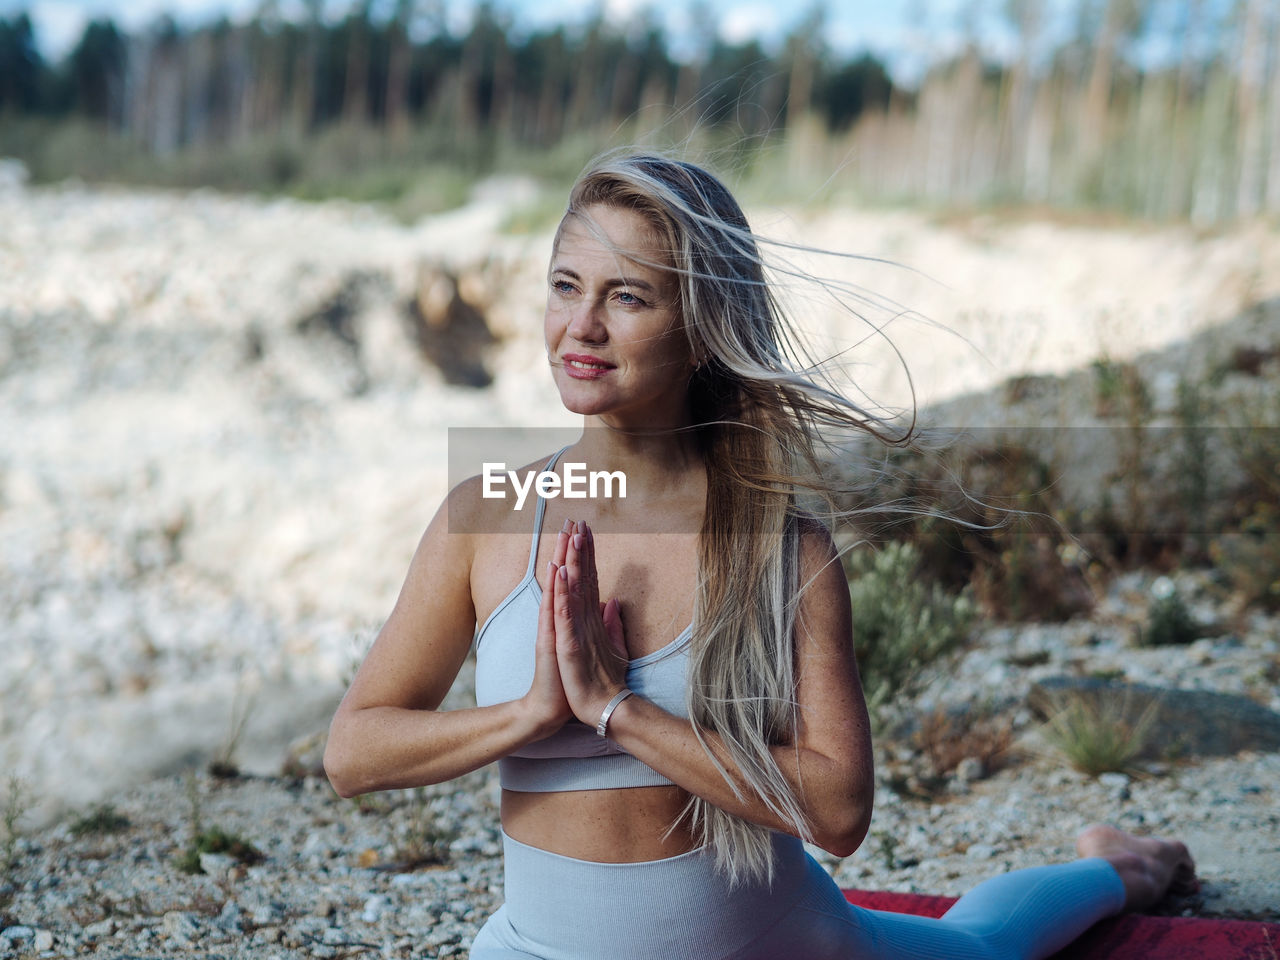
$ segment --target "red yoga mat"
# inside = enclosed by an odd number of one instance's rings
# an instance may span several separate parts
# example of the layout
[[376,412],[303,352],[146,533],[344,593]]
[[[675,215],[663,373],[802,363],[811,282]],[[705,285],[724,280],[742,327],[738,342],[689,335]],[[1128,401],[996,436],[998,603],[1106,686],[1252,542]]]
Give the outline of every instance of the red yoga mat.
[[[1053,960],[1280,960],[1280,924],[1212,918],[1163,917],[1127,914],[1100,922],[1064,950],[1054,955]],[[870,909],[935,917],[940,916],[955,902],[955,898],[879,891],[843,890],[845,897],[853,904]]]

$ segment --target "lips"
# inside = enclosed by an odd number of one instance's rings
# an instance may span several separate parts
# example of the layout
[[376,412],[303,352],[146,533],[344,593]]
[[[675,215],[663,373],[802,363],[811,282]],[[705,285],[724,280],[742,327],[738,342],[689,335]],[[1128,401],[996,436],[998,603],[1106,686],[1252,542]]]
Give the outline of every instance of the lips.
[[616,366],[591,355],[571,354],[564,354],[563,359],[563,369],[570,378],[577,380],[593,380],[603,378]]
[[616,365],[588,355],[564,354],[563,359],[567,367],[586,372],[597,371],[601,372],[613,369]]

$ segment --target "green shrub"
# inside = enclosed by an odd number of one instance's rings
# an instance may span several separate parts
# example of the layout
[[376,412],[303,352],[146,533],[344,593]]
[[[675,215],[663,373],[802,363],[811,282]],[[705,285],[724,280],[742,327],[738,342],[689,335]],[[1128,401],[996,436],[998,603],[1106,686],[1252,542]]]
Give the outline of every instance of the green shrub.
[[1255,505],[1252,511],[1239,526],[1238,532],[1223,535],[1215,539],[1209,550],[1213,561],[1226,575],[1246,605],[1273,611],[1280,610],[1280,507],[1264,502]]
[[200,803],[199,784],[194,770],[187,775],[186,790],[190,807],[191,844],[176,857],[176,864],[182,872],[190,874],[204,874],[199,855],[205,853],[230,855],[241,863],[253,865],[260,862],[266,858],[259,850],[246,840],[217,826],[206,829],[203,825]]
[[190,874],[200,874],[204,872],[200,862],[200,855],[204,853],[229,855],[241,863],[250,865],[262,862],[266,857],[246,839],[215,826],[196,835],[191,845],[178,856],[177,865],[182,872]]
[[440,826],[430,805],[430,793],[424,788],[416,788],[411,792],[413,815],[407,828],[400,836],[395,855],[399,870],[412,870],[424,866],[448,863],[450,843],[455,838]]
[[1100,416],[1108,416],[1113,413],[1124,390],[1124,374],[1123,367],[1104,355],[1093,360],[1090,365],[1093,373],[1094,385],[1094,398],[1095,412]]
[[887,455],[877,478],[860,498],[887,506],[861,511],[857,529],[869,539],[906,541],[919,550],[920,568],[931,580],[956,591],[968,586],[974,604],[994,620],[1062,621],[1087,611],[1093,604],[1092,591],[1073,557],[1081,554],[1059,519],[1065,513],[1053,480],[1059,471],[1034,448],[1006,437],[986,444],[981,436],[938,444],[931,440]]
[[[1203,529],[1203,524],[1210,511],[1210,480],[1213,468],[1212,453],[1206,424],[1214,412],[1212,401],[1204,384],[1182,378],[1178,381],[1176,412],[1178,427],[1178,441],[1173,468],[1182,525],[1189,530]],[[1207,540],[1202,533],[1195,533],[1183,547],[1193,560],[1203,560],[1207,554]]]
[[16,868],[18,859],[17,846],[19,834],[18,823],[26,815],[31,798],[25,782],[13,773],[7,776],[4,798],[0,801],[0,827],[5,833],[0,839],[0,874],[9,872]]
[[96,806],[73,822],[70,827],[70,831],[74,837],[82,837],[120,832],[130,826],[129,819],[119,813],[111,803],[103,803]]
[[897,866],[897,851],[899,844],[899,839],[888,830],[877,830],[872,835],[876,842],[877,851],[886,870],[894,870]]
[[1280,506],[1280,393],[1273,390],[1265,397],[1240,398],[1233,403],[1231,413],[1231,425],[1227,435],[1229,446],[1246,478],[1246,485],[1238,494],[1254,501]]
[[1214,563],[1234,586],[1244,604],[1274,611],[1280,610],[1280,393],[1272,389],[1261,396],[1241,398],[1234,404],[1227,439],[1231,452],[1244,475],[1244,483],[1232,493],[1235,504],[1233,529],[1215,538],[1209,552]]
[[909,692],[921,669],[956,647],[968,636],[976,612],[966,590],[957,595],[947,593],[939,584],[926,582],[920,573],[920,553],[910,544],[892,542],[877,551],[867,551],[852,557],[849,566],[854,638],[867,705],[874,713],[892,697]]
[[1200,631],[1187,606],[1176,588],[1168,578],[1160,577],[1152,587],[1153,599],[1148,612],[1147,624],[1142,636],[1144,644],[1151,646],[1186,645],[1199,638]]
[[1046,740],[1062,754],[1075,769],[1095,777],[1104,772],[1132,772],[1134,762],[1147,748],[1152,726],[1156,718],[1158,701],[1154,701],[1135,717],[1128,699],[1119,695],[1094,699],[1077,695],[1062,698],[1056,701],[1049,713],[1045,733]]

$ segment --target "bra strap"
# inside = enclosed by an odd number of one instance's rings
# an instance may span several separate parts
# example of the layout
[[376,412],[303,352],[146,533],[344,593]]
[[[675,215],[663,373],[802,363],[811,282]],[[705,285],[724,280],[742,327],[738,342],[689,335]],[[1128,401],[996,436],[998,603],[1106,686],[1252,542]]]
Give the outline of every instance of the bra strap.
[[[534,569],[536,561],[540,536],[544,518],[546,501],[539,493],[537,500],[529,560],[525,576],[527,578],[534,576]],[[567,444],[554,454],[544,467],[544,471],[552,470],[568,446]]]

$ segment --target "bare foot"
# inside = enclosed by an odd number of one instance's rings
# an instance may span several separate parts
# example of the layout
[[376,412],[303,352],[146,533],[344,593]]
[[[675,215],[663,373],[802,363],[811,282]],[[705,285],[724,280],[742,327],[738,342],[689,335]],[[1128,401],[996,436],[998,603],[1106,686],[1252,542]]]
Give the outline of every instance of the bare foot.
[[1076,848],[1080,857],[1100,857],[1110,862],[1120,875],[1126,890],[1126,911],[1140,911],[1150,908],[1167,894],[1185,895],[1196,892],[1199,888],[1193,861],[1185,845],[1179,842],[1136,836],[1107,825],[1095,825],[1087,828],[1077,837]]

